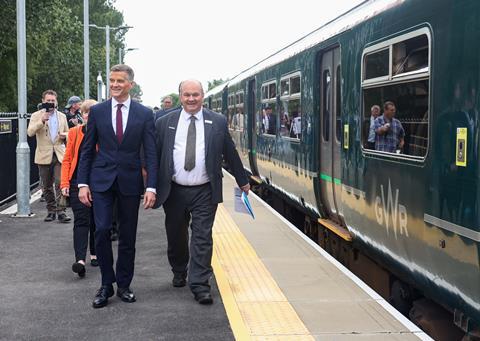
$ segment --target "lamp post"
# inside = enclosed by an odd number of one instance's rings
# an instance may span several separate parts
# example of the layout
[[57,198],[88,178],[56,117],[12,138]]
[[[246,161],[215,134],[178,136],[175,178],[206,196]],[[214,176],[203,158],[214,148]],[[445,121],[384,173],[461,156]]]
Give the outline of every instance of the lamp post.
[[89,24],[89,0],[84,0],[84,21],[83,25],[84,31],[84,100],[89,99],[90,94],[89,91],[89,64],[89,27],[88,22]]
[[98,71],[97,82],[97,100],[99,103],[102,102],[102,90],[103,82],[101,74],[101,71]]
[[104,29],[105,31],[106,43],[106,99],[110,98],[109,97],[109,88],[110,84],[109,80],[110,62],[110,31],[112,30],[127,29],[134,28],[131,26],[125,26],[111,27],[107,24],[105,27],[94,25],[96,24],[89,24],[89,26],[95,28],[100,29]]
[[[123,58],[126,54],[127,52],[135,50],[138,50],[138,48],[130,48],[122,49],[123,48],[119,47],[119,52],[118,50],[119,58],[119,64],[123,64]],[[123,55],[122,53],[123,50]]]

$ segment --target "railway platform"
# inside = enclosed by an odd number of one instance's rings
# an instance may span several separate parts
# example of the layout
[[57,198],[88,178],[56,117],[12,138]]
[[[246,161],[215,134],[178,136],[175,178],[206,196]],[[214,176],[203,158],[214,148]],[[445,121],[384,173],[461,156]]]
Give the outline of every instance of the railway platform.
[[214,227],[214,253],[212,262],[215,276],[212,280],[213,306],[202,306],[195,301],[188,288],[174,288],[171,284],[171,274],[166,255],[166,241],[163,210],[140,210],[135,275],[132,286],[137,296],[137,303],[125,304],[114,296],[107,307],[94,310],[90,305],[99,283],[99,269],[87,265],[86,277],[81,279],[69,269],[73,263],[72,224],[44,223],[44,204],[37,200],[32,203],[33,218],[21,219],[11,218],[4,206],[0,218],[0,274],[0,340],[7,340],[109,339],[122,340],[318,340],[426,340],[430,338],[399,313],[382,298],[253,194],[249,196],[256,220],[245,214],[235,212],[233,194],[234,180],[225,172],[224,183],[224,203],[219,206]]

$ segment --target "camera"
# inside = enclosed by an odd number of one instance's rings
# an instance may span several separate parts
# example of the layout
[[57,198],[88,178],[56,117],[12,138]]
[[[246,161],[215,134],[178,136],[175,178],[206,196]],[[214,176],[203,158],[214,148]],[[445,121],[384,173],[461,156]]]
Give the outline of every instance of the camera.
[[44,109],[47,111],[51,111],[50,110],[55,108],[55,104],[54,103],[50,103],[46,102],[45,103],[41,103],[41,107],[39,108]]

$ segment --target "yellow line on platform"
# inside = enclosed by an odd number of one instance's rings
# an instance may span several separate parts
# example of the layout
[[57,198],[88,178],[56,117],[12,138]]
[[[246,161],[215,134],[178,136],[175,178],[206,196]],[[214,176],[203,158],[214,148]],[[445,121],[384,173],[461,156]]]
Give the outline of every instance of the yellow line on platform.
[[222,204],[219,204],[213,230],[214,248],[212,264],[221,296],[236,340],[313,340],[313,338],[263,263]]

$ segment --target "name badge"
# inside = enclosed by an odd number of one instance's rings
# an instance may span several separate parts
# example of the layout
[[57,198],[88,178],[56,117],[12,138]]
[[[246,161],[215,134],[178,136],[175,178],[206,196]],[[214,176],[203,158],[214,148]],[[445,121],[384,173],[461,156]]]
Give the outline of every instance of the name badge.
[[205,120],[204,122],[208,124],[212,124],[212,121],[210,120]]
[[168,126],[170,127],[167,128],[174,130],[175,130],[175,127]]

